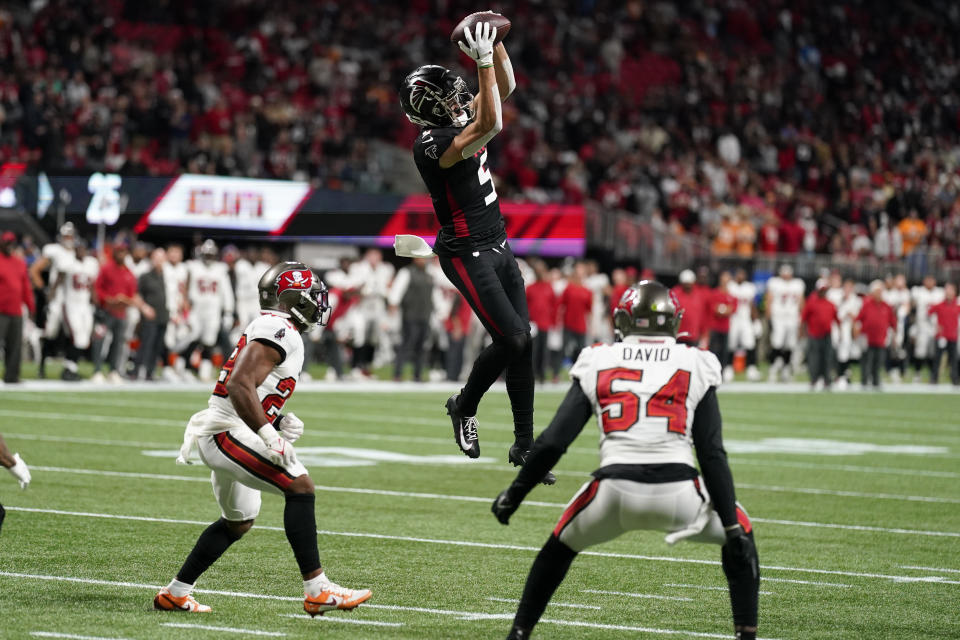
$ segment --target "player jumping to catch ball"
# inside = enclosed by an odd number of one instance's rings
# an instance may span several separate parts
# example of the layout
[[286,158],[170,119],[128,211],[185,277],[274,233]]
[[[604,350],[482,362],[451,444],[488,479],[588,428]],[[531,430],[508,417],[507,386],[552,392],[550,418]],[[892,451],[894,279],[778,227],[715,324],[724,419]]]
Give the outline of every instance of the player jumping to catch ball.
[[[649,529],[667,531],[666,541],[671,544],[683,539],[722,545],[722,567],[728,582],[736,639],[755,640],[758,616],[759,566],[750,520],[735,499],[735,490],[722,441],[720,412],[715,390],[723,378],[719,361],[714,354],[675,342],[682,314],[675,297],[659,282],[643,281],[625,291],[614,313],[617,343],[584,348],[570,372],[573,383],[549,427],[539,437],[526,464],[512,484],[495,499],[492,509],[500,523],[506,524],[545,470],[552,468],[579,434],[591,415],[596,415],[601,432],[601,466],[567,505],[554,530],[532,565],[508,640],[527,640],[578,552],[613,539],[630,530]],[[695,448],[700,471],[696,470],[691,446]]]
[[[471,95],[464,80],[445,67],[433,65],[421,66],[407,76],[400,87],[400,103],[409,120],[423,128],[412,147],[416,164],[429,191],[441,227],[433,249],[446,276],[464,296],[494,342],[480,353],[461,392],[449,398],[446,404],[458,446],[470,458],[480,457],[476,415],[480,399],[505,369],[507,390],[513,414],[515,441],[507,456],[514,465],[523,465],[532,445],[534,384],[532,348],[524,283],[508,241],[491,173],[487,166],[487,144],[502,128],[501,104],[516,87],[512,67],[504,45],[498,42],[496,22],[500,24],[502,37],[510,24],[496,13],[470,15],[455,32],[461,50],[477,63],[479,82],[478,97]],[[548,472],[538,480],[551,485],[556,479]]]

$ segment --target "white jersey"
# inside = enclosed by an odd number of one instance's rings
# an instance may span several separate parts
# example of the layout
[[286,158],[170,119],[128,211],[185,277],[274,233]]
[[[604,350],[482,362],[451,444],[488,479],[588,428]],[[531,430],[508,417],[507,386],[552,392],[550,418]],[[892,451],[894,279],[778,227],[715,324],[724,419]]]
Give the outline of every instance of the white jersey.
[[220,262],[215,262],[208,264],[201,260],[193,260],[187,263],[187,268],[189,275],[187,297],[192,307],[203,315],[219,317],[222,313],[232,313],[234,309],[234,296],[226,265]]
[[293,393],[303,366],[304,352],[302,337],[286,314],[266,311],[247,326],[236,347],[221,369],[215,389],[208,403],[214,422],[225,425],[222,430],[244,424],[236,412],[228,396],[226,383],[241,349],[253,341],[259,341],[276,349],[282,357],[281,362],[274,367],[256,391],[268,418],[273,418],[280,413],[285,403]]
[[[46,245],[42,249],[42,256],[50,261],[48,282],[53,286],[57,281],[57,277],[65,268],[69,263],[76,260],[76,255],[74,249],[66,247],[58,243],[51,243]],[[62,302],[62,298],[64,289],[63,282],[52,292],[52,302]]]
[[737,300],[737,306],[731,318],[731,322],[752,323],[752,309],[755,302],[757,291],[756,285],[752,282],[746,280],[740,283],[731,280],[727,286],[728,293]]
[[601,430],[600,454],[601,465],[679,463],[694,466],[692,430],[695,409],[710,387],[721,384],[721,366],[716,356],[710,352],[679,344],[673,338],[653,337],[638,340],[632,335],[624,342],[588,347],[582,351],[570,372],[592,404]]
[[931,327],[935,327],[935,321],[928,313],[930,308],[944,300],[944,290],[940,287],[936,287],[929,289],[923,286],[912,287],[911,296],[916,312],[916,317],[915,321],[918,326]]
[[63,276],[63,295],[64,303],[68,309],[72,307],[92,304],[92,292],[100,267],[98,260],[91,256],[87,256],[80,260],[75,257],[72,261],[61,263],[61,272]]
[[782,322],[794,322],[799,320],[801,306],[805,292],[805,284],[800,278],[784,279],[776,276],[769,279],[767,283],[768,301],[770,307],[771,319]]

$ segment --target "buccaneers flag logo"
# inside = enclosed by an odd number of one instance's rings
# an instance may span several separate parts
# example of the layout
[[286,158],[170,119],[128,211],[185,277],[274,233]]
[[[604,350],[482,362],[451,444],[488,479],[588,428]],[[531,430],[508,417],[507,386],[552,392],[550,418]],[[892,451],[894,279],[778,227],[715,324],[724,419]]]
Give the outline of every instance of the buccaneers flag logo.
[[298,290],[309,290],[313,284],[313,275],[311,271],[291,270],[280,274],[277,279],[277,296],[286,291],[291,289]]

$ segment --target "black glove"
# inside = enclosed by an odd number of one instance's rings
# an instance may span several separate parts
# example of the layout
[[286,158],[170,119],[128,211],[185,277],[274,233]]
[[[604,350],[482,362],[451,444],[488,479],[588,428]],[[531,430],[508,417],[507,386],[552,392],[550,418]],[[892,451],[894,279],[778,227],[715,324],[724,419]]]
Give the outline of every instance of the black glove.
[[491,508],[492,512],[500,523],[508,526],[510,518],[520,505],[520,501],[514,500],[509,494],[509,489],[501,492],[494,501]]
[[750,566],[751,570],[755,578],[758,573],[757,551],[752,537],[745,532],[742,526],[737,525],[725,531],[726,537],[725,547],[732,559],[740,563]]

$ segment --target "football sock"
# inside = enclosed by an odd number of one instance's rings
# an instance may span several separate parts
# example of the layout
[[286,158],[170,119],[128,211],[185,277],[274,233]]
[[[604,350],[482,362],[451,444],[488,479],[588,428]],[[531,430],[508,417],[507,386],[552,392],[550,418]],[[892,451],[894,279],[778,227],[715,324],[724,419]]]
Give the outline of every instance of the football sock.
[[329,582],[323,571],[319,575],[309,580],[304,580],[304,591],[307,596],[314,597],[318,596]]
[[315,494],[290,494],[286,496],[283,520],[285,533],[300,569],[301,574],[306,575],[320,568],[319,552],[317,546],[317,536],[315,516]]
[[755,366],[757,361],[756,354],[756,349],[751,349],[746,351],[746,362],[747,366]]
[[175,579],[168,584],[167,589],[173,597],[180,598],[190,594],[195,584],[188,584]]
[[510,402],[513,416],[515,440],[518,445],[524,449],[529,449],[533,442],[533,414],[534,388],[535,384],[532,357],[532,341],[527,341],[525,349],[506,367],[506,387]]
[[514,629],[529,632],[538,622],[554,592],[561,583],[577,553],[564,544],[552,534],[535,559],[527,579],[514,621]]
[[458,401],[458,408],[464,416],[475,416],[481,399],[491,385],[495,382],[509,362],[509,351],[503,344],[492,343],[481,351],[473,365],[465,385],[462,389]]
[[230,530],[225,519],[221,518],[209,526],[200,536],[176,577],[177,581],[192,586],[203,573],[236,541],[241,537]]
[[[756,628],[758,617],[758,597],[760,581],[758,557],[753,546],[753,557],[740,561],[734,558],[727,545],[722,548],[722,566],[728,582],[734,625],[740,628]],[[754,533],[750,532],[746,534],[752,541]],[[746,639],[751,636],[741,636]]]

